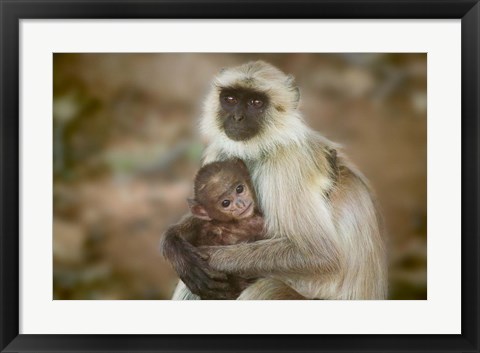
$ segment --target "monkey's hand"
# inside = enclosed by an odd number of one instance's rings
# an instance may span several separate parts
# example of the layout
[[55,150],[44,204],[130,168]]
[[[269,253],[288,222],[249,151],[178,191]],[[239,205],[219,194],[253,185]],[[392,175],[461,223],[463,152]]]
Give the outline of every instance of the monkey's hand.
[[241,290],[236,284],[234,280],[225,274],[212,269],[208,264],[204,255],[199,252],[198,249],[177,234],[175,234],[171,228],[163,237],[161,247],[164,256],[168,259],[181,279],[190,290],[193,293],[199,296],[203,299],[232,299],[237,298]]

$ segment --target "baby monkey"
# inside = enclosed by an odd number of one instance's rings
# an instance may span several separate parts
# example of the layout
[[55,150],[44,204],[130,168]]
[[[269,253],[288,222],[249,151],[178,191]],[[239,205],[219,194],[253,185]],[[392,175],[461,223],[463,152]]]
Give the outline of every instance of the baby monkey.
[[196,236],[190,242],[195,246],[230,245],[263,239],[265,234],[263,217],[257,208],[256,198],[247,168],[241,159],[233,159],[225,161],[216,162],[203,166],[196,175],[194,185],[194,199],[187,199],[192,216],[196,218],[192,223],[195,227]]
[[[264,219],[257,207],[257,201],[248,170],[242,160],[238,159],[219,161],[203,166],[197,173],[194,183],[194,198],[187,200],[190,208],[191,214],[178,223],[169,228],[163,238],[170,237],[174,240],[164,247],[164,254],[171,262],[181,280],[190,274],[182,272],[185,267],[184,259],[173,255],[172,249],[176,246],[183,246],[187,251],[189,261],[193,270],[199,272],[199,277],[203,276],[201,259],[195,256],[193,251],[187,250],[193,247],[231,245],[264,239],[265,235]],[[247,279],[237,278],[235,284],[230,291],[226,291],[219,297],[218,293],[212,292],[210,296],[202,296],[202,299],[235,299],[241,291],[250,285],[256,279]],[[181,281],[177,287],[172,299],[200,299],[194,293],[198,291],[195,287],[188,289]]]

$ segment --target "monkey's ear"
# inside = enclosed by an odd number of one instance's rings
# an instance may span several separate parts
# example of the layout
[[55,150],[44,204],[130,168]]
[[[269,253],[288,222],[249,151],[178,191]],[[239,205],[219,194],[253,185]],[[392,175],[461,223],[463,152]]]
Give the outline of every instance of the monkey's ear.
[[335,161],[336,161],[337,157],[337,150],[333,148],[331,148],[329,149],[330,153],[330,154]]
[[205,208],[194,199],[189,199],[186,200],[188,204],[192,215],[198,218],[203,220],[210,221],[212,220]]
[[287,88],[293,91],[295,95],[295,99],[294,101],[298,106],[298,103],[300,99],[300,91],[298,87],[295,83],[295,79],[293,75],[288,75],[286,81]]
[[290,74],[291,75],[287,75],[286,80],[286,82],[287,86],[291,87],[295,86],[295,78],[294,76]]
[[296,95],[295,101],[297,104],[297,106],[300,100],[300,91],[299,87],[294,87],[294,91]]

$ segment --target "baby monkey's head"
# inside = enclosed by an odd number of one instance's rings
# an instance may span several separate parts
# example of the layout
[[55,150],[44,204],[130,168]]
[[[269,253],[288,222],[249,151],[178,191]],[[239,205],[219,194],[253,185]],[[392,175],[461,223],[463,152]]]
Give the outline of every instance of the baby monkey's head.
[[232,160],[213,162],[202,167],[198,172],[195,178],[194,187],[194,199],[188,199],[188,201],[191,212],[195,217],[209,221],[213,220],[222,221],[227,221],[238,220],[250,217],[254,214],[256,203],[255,196],[248,170],[243,161],[239,159],[232,159]]

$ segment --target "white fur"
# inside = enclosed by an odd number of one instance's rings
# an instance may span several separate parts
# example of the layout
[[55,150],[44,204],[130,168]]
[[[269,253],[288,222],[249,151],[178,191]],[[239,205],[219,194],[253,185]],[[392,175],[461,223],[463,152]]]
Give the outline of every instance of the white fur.
[[181,280],[180,280],[177,285],[174,291],[172,298],[172,300],[200,300],[202,299],[198,296],[192,293],[191,292]]

